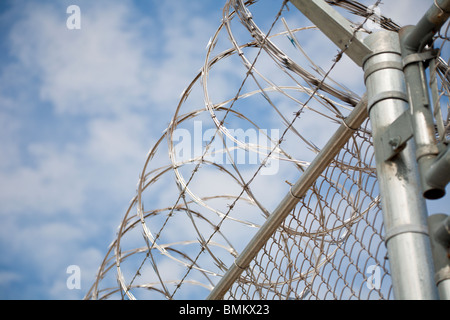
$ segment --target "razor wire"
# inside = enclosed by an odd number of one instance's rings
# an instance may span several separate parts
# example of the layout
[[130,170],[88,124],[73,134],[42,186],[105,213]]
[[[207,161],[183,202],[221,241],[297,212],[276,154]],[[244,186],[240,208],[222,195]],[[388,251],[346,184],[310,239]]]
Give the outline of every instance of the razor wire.
[[[131,201],[100,267],[95,281],[85,299],[204,299],[215,286],[285,193],[289,191],[293,181],[305,170],[326,141],[362,98],[334,77],[333,68],[342,62],[343,51],[337,53],[331,44],[323,44],[328,67],[326,72],[315,60],[317,52],[309,51],[311,39],[321,32],[300,18],[300,13],[289,6],[289,2],[228,0],[224,6],[222,21],[207,45],[204,65],[181,95],[170,124],[149,152],[140,175],[135,196]],[[226,294],[226,299],[391,299],[389,263],[383,237],[383,227],[373,153],[370,124],[365,122],[352,137],[261,250]],[[448,41],[447,28],[433,40],[440,53],[431,63],[430,82],[433,93],[436,133],[441,143],[447,143],[449,130],[449,71],[444,51]],[[355,23],[355,31],[371,32],[363,27],[367,21],[374,20],[381,27],[395,32],[401,28],[391,20],[372,11],[380,2],[368,7],[356,1],[326,1],[363,20]],[[259,6],[272,7],[274,15],[268,19],[259,18]]]

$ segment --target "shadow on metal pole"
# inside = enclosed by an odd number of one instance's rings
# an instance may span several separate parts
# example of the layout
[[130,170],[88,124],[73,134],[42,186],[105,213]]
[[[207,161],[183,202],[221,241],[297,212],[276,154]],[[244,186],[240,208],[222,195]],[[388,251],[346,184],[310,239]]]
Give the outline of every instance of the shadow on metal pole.
[[412,139],[392,156],[386,150],[385,146],[390,146],[394,149],[398,149],[400,142],[395,140],[400,138],[390,135],[389,127],[398,124],[396,120],[402,117],[408,109],[408,101],[406,92],[399,38],[397,33],[385,31],[379,31],[366,38],[365,42],[374,52],[365,59],[364,67],[367,91],[369,101],[368,105],[369,115],[372,124],[377,173],[380,191],[386,235],[385,239],[389,257],[395,299],[434,300],[438,299],[437,291],[433,278],[434,271],[427,225],[427,212],[425,199],[420,196],[421,192],[420,178],[415,157],[415,146]]

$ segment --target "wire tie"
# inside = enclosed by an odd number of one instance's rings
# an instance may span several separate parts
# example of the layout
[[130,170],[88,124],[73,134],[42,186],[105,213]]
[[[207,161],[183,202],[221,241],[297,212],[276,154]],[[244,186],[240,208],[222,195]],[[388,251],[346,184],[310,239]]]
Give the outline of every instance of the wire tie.
[[437,0],[434,0],[434,3],[436,7],[440,10],[440,12],[438,16],[441,17],[444,13],[445,15],[445,11],[441,8],[437,2]]
[[245,270],[246,268],[239,266],[236,262],[236,260],[234,260],[233,264],[237,267],[242,270]]
[[292,186],[294,185],[290,185],[289,192],[290,190],[290,194],[292,197],[300,200],[304,198],[302,197],[301,197],[294,195],[292,191]]
[[353,128],[348,125],[345,120],[348,118],[343,118],[342,123],[346,128],[352,131],[356,131],[360,128]]

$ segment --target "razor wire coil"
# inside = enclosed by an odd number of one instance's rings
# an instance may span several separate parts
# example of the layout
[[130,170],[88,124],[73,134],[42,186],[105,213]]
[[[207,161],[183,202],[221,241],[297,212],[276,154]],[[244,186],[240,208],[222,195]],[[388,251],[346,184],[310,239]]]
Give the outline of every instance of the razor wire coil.
[[[229,0],[225,4],[221,23],[208,44],[204,65],[182,94],[169,126],[150,150],[140,175],[136,192],[100,267],[95,281],[85,299],[151,299],[204,298],[211,291],[258,229],[265,221],[282,195],[289,191],[293,181],[308,167],[323,143],[343,121],[362,97],[334,78],[333,68],[342,62],[342,53],[329,50],[327,71],[314,61],[316,57],[307,53],[308,39],[319,31],[312,25],[290,26],[300,22],[299,13],[291,9],[288,1],[280,2]],[[370,124],[366,121],[360,128],[353,128],[354,134],[248,266],[226,294],[225,299],[391,299],[392,292],[375,168]],[[438,140],[448,143],[449,125],[449,81],[447,53],[448,27],[435,37],[433,45],[440,50],[430,72],[430,80],[435,82],[434,107]],[[397,31],[401,28],[390,19],[380,15],[357,1],[326,1],[363,21],[355,24],[355,31],[371,32],[363,27],[368,20],[376,21],[384,29]],[[257,14],[251,10],[258,5],[274,6],[276,13],[264,32]],[[315,126],[325,132],[312,133]]]

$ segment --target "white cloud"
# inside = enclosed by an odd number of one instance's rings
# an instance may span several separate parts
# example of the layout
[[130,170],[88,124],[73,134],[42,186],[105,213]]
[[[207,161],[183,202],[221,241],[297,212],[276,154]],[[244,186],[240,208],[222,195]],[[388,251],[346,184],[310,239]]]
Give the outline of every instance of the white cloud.
[[407,0],[409,1],[383,1],[380,6],[381,14],[392,19],[396,23],[401,26],[410,25],[414,25],[422,18],[429,8],[433,5],[433,1],[429,1],[417,0],[413,1]]
[[[80,299],[91,284],[103,254],[102,250],[96,248],[85,243],[88,233],[94,228],[83,223],[76,219],[67,219],[63,222],[49,221],[40,221],[30,213],[28,220],[35,222],[31,225],[15,221],[14,216],[9,219],[13,223],[8,223],[8,228],[2,227],[1,242],[9,245],[9,250],[3,254],[8,260],[8,265],[15,265],[14,271],[0,271],[0,286],[13,288],[13,293],[18,294],[17,285],[24,286],[22,295],[36,285],[41,286],[38,295],[30,298],[50,298],[54,299],[75,298]],[[80,267],[81,273],[80,278],[83,291],[79,290],[69,290],[65,282],[69,276],[66,271],[69,265],[76,265]],[[11,293],[10,298],[15,298]]]
[[[195,38],[198,34],[189,34],[200,25],[206,34],[208,22],[197,18],[190,24],[189,13],[181,9],[174,11],[183,24],[174,24],[167,22],[159,26],[164,36],[174,39],[163,46],[166,56],[155,56],[157,60],[153,61],[146,55],[152,46],[159,50],[159,37],[152,43],[143,36],[141,28],[145,28],[154,23],[135,12],[123,2],[85,3],[82,7],[82,30],[68,30],[65,25],[65,11],[59,12],[60,7],[47,3],[38,4],[27,2],[23,9],[24,17],[15,24],[10,35],[12,52],[18,60],[4,70],[16,69],[18,75],[29,74],[27,86],[41,93],[39,97],[27,97],[22,105],[4,93],[2,99],[20,112],[40,107],[41,100],[48,101],[57,115],[50,113],[51,122],[63,117],[68,124],[73,116],[86,116],[84,121],[74,117],[74,129],[83,132],[81,141],[56,136],[40,140],[38,131],[36,141],[21,141],[19,128],[26,129],[27,123],[7,113],[2,118],[8,126],[2,126],[3,136],[1,149],[10,156],[2,159],[2,167],[13,166],[13,170],[1,172],[4,184],[0,185],[3,211],[16,212],[31,208],[44,212],[55,212],[59,210],[78,211],[91,197],[86,193],[90,190],[108,189],[115,194],[123,192],[128,185],[133,187],[127,195],[132,194],[145,154],[155,139],[152,135],[160,133],[170,119],[170,114],[175,106],[166,103],[176,101],[181,90],[193,75],[192,66],[189,62],[197,47]],[[31,166],[20,166],[20,149],[31,158]],[[26,130],[38,130],[39,123],[37,118]],[[180,50],[176,39],[183,39],[181,44],[185,50]],[[163,122],[159,119],[161,108],[165,116]],[[107,180],[116,182],[101,187]],[[155,106],[152,101],[164,103]],[[191,55],[182,58],[189,50]],[[28,77],[21,77],[20,83]]]
[[18,281],[22,278],[20,274],[16,272],[8,271],[0,271],[0,284],[1,286],[5,286]]
[[[127,111],[136,107],[141,107],[150,98],[147,84],[152,71],[144,55],[144,48],[135,24],[126,24],[126,19],[132,14],[124,3],[113,2],[106,5],[96,4],[82,7],[82,28],[78,30],[68,30],[65,25],[65,16],[58,12],[61,8],[54,5],[29,3],[26,7],[27,16],[13,28],[11,37],[14,51],[24,67],[32,68],[41,80],[40,94],[41,98],[52,103],[57,112],[101,114]],[[34,35],[29,37],[22,35]]]
[[51,148],[45,145],[35,145],[30,147],[30,155],[36,158],[36,168],[20,167],[7,172],[1,172],[2,185],[0,183],[0,197],[2,204],[2,211],[9,214],[31,210],[43,213],[53,213],[60,210],[68,212],[74,212],[79,211],[83,203],[85,195],[83,189],[85,181],[77,165],[73,154],[67,153],[63,155],[58,151]]
[[[0,194],[2,225],[2,243],[12,243],[3,258],[20,264],[20,256],[28,256],[27,263],[36,275],[36,280],[46,283],[39,289],[41,297],[72,297],[78,293],[67,292],[65,269],[69,263],[82,265],[83,278],[92,282],[107,244],[112,240],[115,227],[120,223],[122,212],[134,194],[136,183],[147,152],[170,120],[180,93],[198,70],[201,60],[201,51],[195,66],[191,60],[198,47],[199,33],[193,31],[200,27],[204,36],[211,30],[210,22],[201,17],[190,20],[189,10],[179,8],[176,12],[181,24],[161,18],[162,24],[155,27],[157,17],[136,12],[130,2],[82,2],[82,30],[67,30],[65,7],[54,3],[20,2],[21,17],[14,21],[9,37],[12,59],[2,66],[0,101],[3,105],[0,150],[4,156],[0,161]],[[106,233],[112,237],[104,241],[101,250],[89,246],[90,242],[98,243],[97,235]],[[2,287],[16,278],[2,270],[3,278]],[[60,122],[74,127],[62,130]],[[45,122],[47,134],[43,134],[41,128]],[[61,136],[61,132],[69,132],[71,137]],[[174,41],[165,41],[165,36],[173,37]],[[163,29],[170,26],[171,30],[164,34]],[[83,290],[92,283],[85,282]]]

